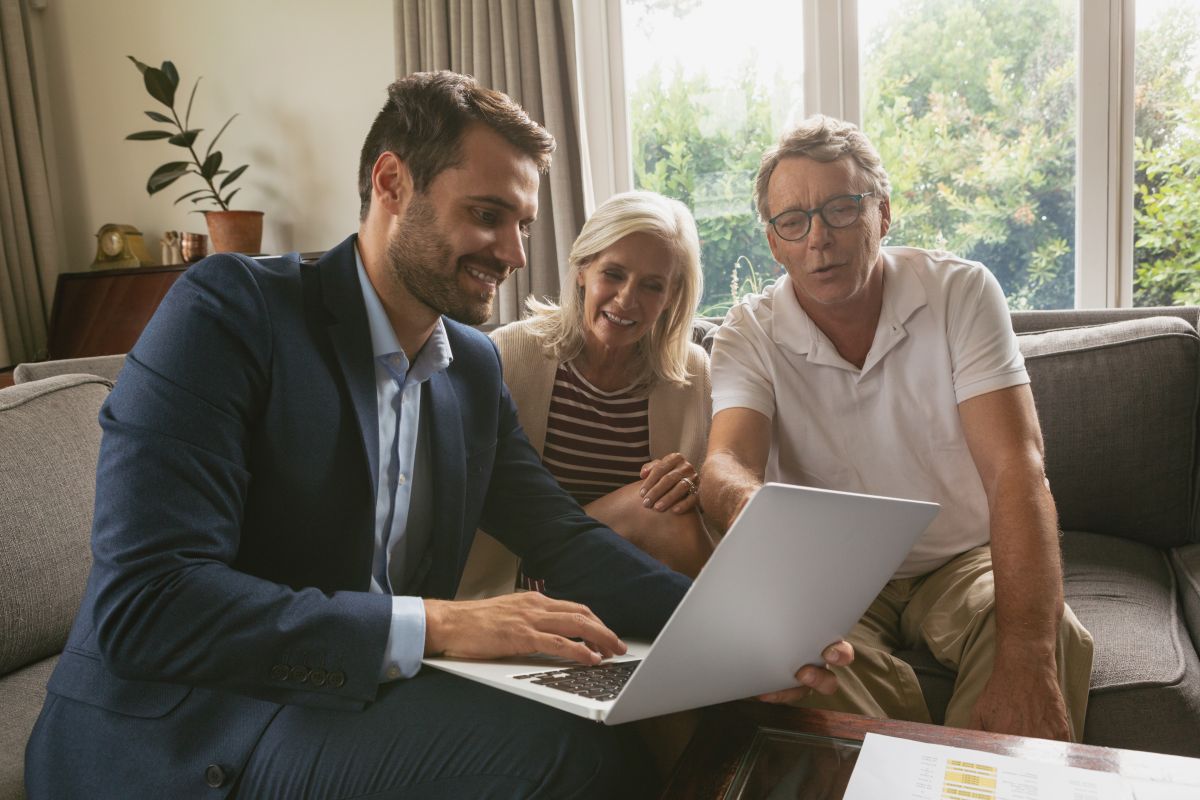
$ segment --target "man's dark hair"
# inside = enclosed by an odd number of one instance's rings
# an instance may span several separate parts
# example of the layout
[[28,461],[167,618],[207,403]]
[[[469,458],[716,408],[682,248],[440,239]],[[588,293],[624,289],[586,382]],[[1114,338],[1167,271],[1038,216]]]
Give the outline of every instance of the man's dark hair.
[[462,158],[462,138],[468,126],[478,123],[490,128],[532,159],[541,173],[547,172],[555,145],[555,139],[507,95],[481,86],[473,77],[448,71],[415,73],[395,81],[388,88],[388,100],[373,122],[361,151],[359,171],[360,219],[366,219],[371,199],[371,172],[381,153],[392,152],[405,162],[412,176],[415,191],[422,193],[439,173],[460,163]]

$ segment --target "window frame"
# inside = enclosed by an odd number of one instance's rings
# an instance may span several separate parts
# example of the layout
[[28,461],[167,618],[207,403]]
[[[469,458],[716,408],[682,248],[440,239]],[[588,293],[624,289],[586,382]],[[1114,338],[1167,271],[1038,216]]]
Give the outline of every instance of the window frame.
[[[1133,240],[1134,170],[1133,159],[1135,0],[1078,0],[1078,90],[1076,156],[1075,308],[1131,307],[1133,303]],[[585,191],[588,210],[615,193],[633,188],[630,135],[624,78],[624,52],[621,22],[621,0],[574,0],[577,50],[580,67],[580,104],[583,114],[585,172],[591,176],[591,191]],[[802,0],[805,21],[803,72],[805,112],[829,114],[861,125],[857,0]]]

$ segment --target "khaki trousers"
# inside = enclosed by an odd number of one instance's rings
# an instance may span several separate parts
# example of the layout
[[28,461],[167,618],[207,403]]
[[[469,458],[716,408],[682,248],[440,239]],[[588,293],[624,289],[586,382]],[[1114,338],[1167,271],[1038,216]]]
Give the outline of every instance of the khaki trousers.
[[[872,716],[928,723],[932,722],[913,669],[891,653],[925,644],[939,662],[958,674],[945,717],[946,726],[968,728],[972,709],[991,674],[995,648],[994,582],[990,546],[981,546],[962,554],[928,575],[890,581],[847,637],[856,650],[856,659],[849,667],[833,668],[839,679],[839,691],[831,697],[811,695],[796,705],[848,712]],[[1093,639],[1068,607],[1064,608],[1056,650],[1057,671],[1074,741],[1079,741],[1083,733],[1093,653]]]

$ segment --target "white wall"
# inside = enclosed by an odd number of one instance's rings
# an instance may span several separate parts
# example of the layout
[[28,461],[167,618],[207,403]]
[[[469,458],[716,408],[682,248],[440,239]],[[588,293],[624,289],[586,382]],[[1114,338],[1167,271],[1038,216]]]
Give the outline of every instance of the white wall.
[[163,141],[124,141],[126,134],[157,126],[141,112],[165,109],[146,93],[140,75],[126,54],[155,66],[172,59],[181,75],[176,107],[182,112],[194,81],[201,75],[190,126],[205,128],[197,143],[203,147],[232,113],[240,114],[217,143],[228,165],[251,164],[235,186],[242,187],[231,206],[265,211],[264,252],[326,250],[356,229],[358,208],[356,181],[358,153],[371,121],[385,100],[385,88],[395,76],[392,0],[43,0],[46,54],[55,164],[67,259],[61,272],[85,270],[95,256],[95,232],[106,222],[131,223],[143,231],[151,256],[158,259],[160,234],[169,228],[206,232],[203,218],[187,200],[173,206],[179,194],[202,185],[198,177],[186,176],[153,197],[145,192],[146,177],[159,165],[187,154]]

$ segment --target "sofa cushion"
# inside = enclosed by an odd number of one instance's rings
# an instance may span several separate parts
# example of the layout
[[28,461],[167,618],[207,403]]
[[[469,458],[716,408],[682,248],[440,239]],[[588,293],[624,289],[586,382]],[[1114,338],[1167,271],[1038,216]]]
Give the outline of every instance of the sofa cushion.
[[[1089,704],[1083,740],[1090,744],[1200,756],[1200,739],[1180,740],[1179,730],[1195,730],[1200,724],[1200,662],[1183,627],[1176,596],[1176,583],[1166,554],[1155,548],[1115,537],[1069,531],[1063,535],[1064,591],[1067,603],[1094,638],[1095,646]],[[938,663],[926,648],[896,651],[895,655],[914,668],[933,721],[941,724],[955,681],[955,674]],[[1195,566],[1200,566],[1200,545],[1188,549]]]
[[0,798],[25,798],[23,782],[25,747],[44,702],[47,682],[59,657],[55,656],[34,663],[0,678],[0,708],[4,708],[4,720],[0,728]]
[[0,389],[0,503],[0,675],[60,651],[80,602],[90,564],[89,538],[93,507],[95,472],[101,432],[96,417],[112,383],[95,376],[69,375]]
[[1195,647],[1200,651],[1200,544],[1193,544],[1174,550],[1172,556],[1187,626]]
[[1119,536],[1162,547],[1181,545],[1190,541],[1198,399],[1200,392],[1200,336],[1187,322],[1175,317],[1153,317],[1089,327],[1058,330],[1018,336],[1030,378],[1045,441],[1047,472],[1063,529],[1082,530]]
[[1179,737],[1180,730],[1200,730],[1200,662],[1183,625],[1176,595],[1176,581],[1166,553],[1153,547],[1120,538],[1070,530],[1063,535],[1064,589],[1067,603],[1093,637],[1095,645],[1090,697],[1083,741],[1092,744],[1200,756],[1200,737]]

